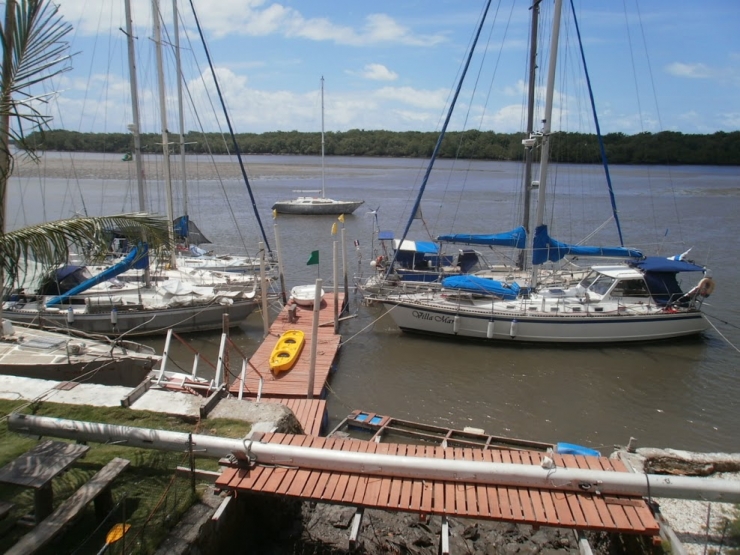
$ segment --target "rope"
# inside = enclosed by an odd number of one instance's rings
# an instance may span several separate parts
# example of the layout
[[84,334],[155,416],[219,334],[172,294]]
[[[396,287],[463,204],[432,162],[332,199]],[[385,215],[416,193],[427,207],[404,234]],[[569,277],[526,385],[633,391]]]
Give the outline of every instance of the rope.
[[[707,321],[717,334],[719,334],[722,339],[731,347],[736,351],[740,353],[740,349],[731,342],[726,336],[722,334],[716,326],[707,318]],[[734,326],[732,327],[736,327],[738,326]],[[726,323],[727,325],[727,322],[723,322]]]

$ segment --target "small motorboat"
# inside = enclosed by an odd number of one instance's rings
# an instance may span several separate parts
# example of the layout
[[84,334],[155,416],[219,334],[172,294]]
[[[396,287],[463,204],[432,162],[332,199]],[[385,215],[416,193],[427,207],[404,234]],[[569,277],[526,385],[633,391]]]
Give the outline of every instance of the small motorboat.
[[[309,307],[313,307],[315,299],[315,285],[300,285],[292,288],[291,293],[291,299],[300,306]],[[321,289],[320,294],[320,299],[323,299],[325,290]]]
[[297,330],[287,330],[281,336],[273,349],[269,360],[271,371],[275,374],[289,370],[294,366],[302,350],[305,340],[303,331]]

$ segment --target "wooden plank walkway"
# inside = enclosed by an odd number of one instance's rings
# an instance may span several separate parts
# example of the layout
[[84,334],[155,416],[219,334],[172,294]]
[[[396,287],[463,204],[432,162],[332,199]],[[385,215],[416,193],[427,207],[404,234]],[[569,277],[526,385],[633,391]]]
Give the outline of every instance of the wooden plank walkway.
[[[270,332],[250,360],[249,370],[244,381],[243,396],[252,400],[256,399],[259,389],[259,377],[263,377],[262,398],[308,398],[308,388],[312,334],[313,308],[296,307],[296,323],[289,322],[289,311],[291,303],[287,304],[270,327]],[[322,398],[325,392],[325,385],[338,351],[341,337],[333,332],[334,294],[326,292],[320,306],[316,361],[313,390],[313,397]],[[269,369],[269,358],[278,339],[283,332],[290,329],[299,329],[305,333],[305,345],[298,360],[292,369],[274,376]],[[237,378],[229,387],[230,394],[238,395],[242,386],[241,379]],[[345,300],[343,293],[339,293],[339,301],[340,311]]]
[[[590,492],[573,492],[534,488],[499,486],[401,478],[393,478],[360,474],[258,465],[252,468],[225,468],[215,486],[236,491],[253,491],[292,496],[306,500],[429,515],[442,515],[495,520],[531,525],[650,535],[658,534],[658,524],[642,498],[623,496],[603,496]],[[379,443],[364,441],[279,434],[265,434],[260,441],[291,445],[370,453],[539,465],[545,453],[530,451],[488,450],[465,448]],[[627,471],[621,461],[600,457],[550,455],[558,466],[614,471]]]
[[320,399],[300,399],[296,398],[280,399],[269,399],[262,399],[262,402],[270,402],[282,404],[288,407],[294,414],[301,425],[306,435],[319,436],[322,431],[322,425],[326,409],[326,400]]

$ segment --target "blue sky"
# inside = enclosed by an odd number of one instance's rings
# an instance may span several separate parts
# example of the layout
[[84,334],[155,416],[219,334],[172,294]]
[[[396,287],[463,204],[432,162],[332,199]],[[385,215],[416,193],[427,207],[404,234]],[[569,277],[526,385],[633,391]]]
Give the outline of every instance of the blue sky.
[[[438,131],[485,0],[379,0],[375,2],[235,0],[193,0],[213,59],[235,132],[320,131],[320,77],[325,77],[325,127],[328,132],[356,129]],[[602,2],[575,0],[602,131],[631,133],[666,130],[699,133],[740,130],[740,3],[736,0],[693,1],[673,0]],[[74,28],[71,38],[73,69],[54,81],[53,127],[86,131],[125,132],[131,117],[125,38],[119,28],[125,27],[122,0],[59,0],[63,16]],[[494,0],[449,129],[476,129],[513,132],[522,130],[530,4],[520,0]],[[179,0],[185,28],[180,31],[187,88],[186,129],[223,130],[223,117],[206,106],[217,102],[188,1]],[[588,103],[576,51],[569,0],[566,0],[553,128],[592,131]],[[160,131],[149,0],[133,0],[142,131]],[[169,129],[178,130],[172,48],[165,48]],[[553,1],[543,0],[542,27],[550,26]],[[161,0],[163,20],[170,27],[172,0]],[[545,55],[549,33],[542,32],[541,52]],[[541,91],[545,71],[537,82]]]

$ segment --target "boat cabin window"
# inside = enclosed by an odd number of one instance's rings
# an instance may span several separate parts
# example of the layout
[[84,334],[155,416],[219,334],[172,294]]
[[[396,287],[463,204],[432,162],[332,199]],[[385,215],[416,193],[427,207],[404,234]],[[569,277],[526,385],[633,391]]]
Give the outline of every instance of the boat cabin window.
[[584,277],[579,284],[579,285],[587,290],[600,274],[594,271],[592,271]]
[[650,295],[644,279],[632,279],[620,280],[611,292],[611,296],[616,297],[649,297]]
[[603,274],[598,274],[598,276],[591,284],[588,289],[592,292],[602,296],[606,294],[611,286],[615,283],[616,279]]

